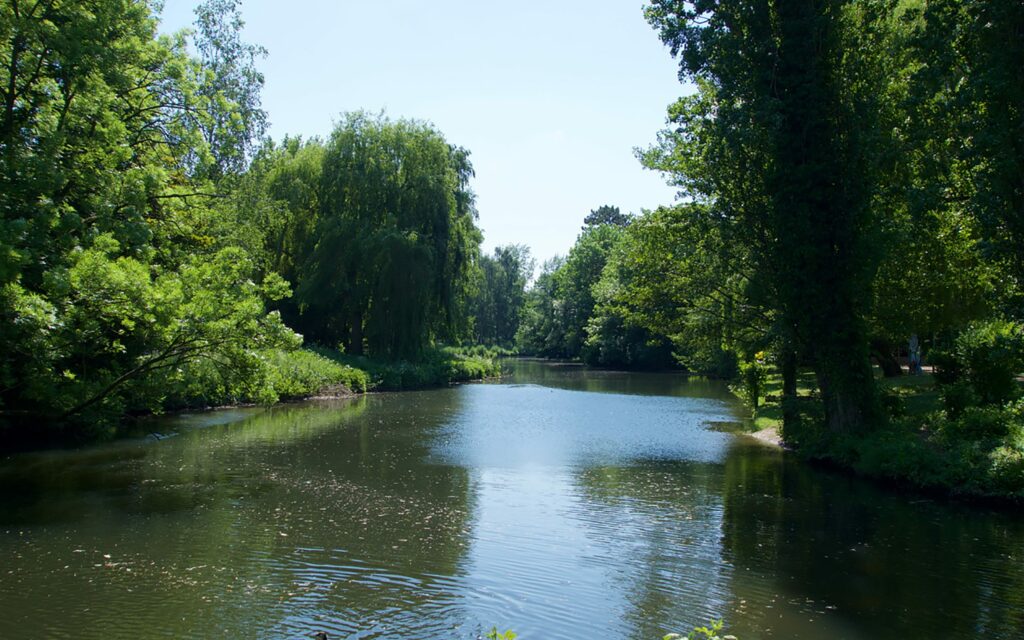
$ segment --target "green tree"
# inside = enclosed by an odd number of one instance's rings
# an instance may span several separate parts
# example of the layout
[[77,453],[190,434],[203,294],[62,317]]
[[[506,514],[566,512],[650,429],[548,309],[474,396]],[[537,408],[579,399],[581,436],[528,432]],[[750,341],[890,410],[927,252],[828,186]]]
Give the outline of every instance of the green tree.
[[512,346],[519,327],[521,313],[525,303],[526,287],[534,271],[535,263],[525,245],[506,245],[495,248],[493,256],[482,255],[479,262],[480,270],[478,285],[472,299],[470,310],[474,320],[474,337],[478,344]]
[[622,214],[618,206],[603,205],[593,210],[584,218],[584,228],[598,226],[608,224],[616,226],[627,226],[631,219],[629,215]]
[[[100,404],[119,412],[124,409],[156,409],[172,387],[186,382],[182,376],[185,367],[205,362],[215,365],[227,385],[246,389],[250,396],[273,401],[261,352],[273,348],[295,348],[301,340],[281,322],[279,315],[265,313],[263,298],[277,299],[289,293],[284,281],[270,277],[260,287],[251,280],[252,263],[241,249],[230,248],[190,261],[177,271],[154,276],[146,266],[131,258],[117,256],[118,244],[105,236],[98,238],[93,247],[77,254],[64,280],[52,282],[51,288],[66,288],[63,330],[52,335],[52,345],[60,356],[50,369],[61,375],[51,381],[66,417]],[[50,397],[51,389],[40,400]]]
[[631,294],[633,290],[632,271],[627,237],[613,249],[598,281],[592,288],[596,306],[586,326],[587,337],[582,355],[583,360],[589,364],[604,366],[649,369],[671,368],[676,362],[672,350],[672,344],[661,327],[652,331],[632,306]]
[[[224,219],[227,227],[220,232],[233,243],[246,248],[255,261],[259,275],[275,273],[294,285],[299,282],[315,247],[321,208],[320,197],[325,149],[319,139],[304,140],[287,136],[280,144],[266,143],[255,156],[248,170],[240,179],[232,201],[232,211]],[[316,329],[305,324],[310,318],[302,314],[299,302],[295,297],[279,300],[276,305],[288,325],[305,334]]]
[[205,0],[195,10],[196,20],[193,41],[199,56],[198,74],[194,96],[196,124],[206,143],[202,154],[195,159],[199,173],[216,181],[225,176],[241,174],[267,129],[267,115],[261,108],[261,91],[265,78],[256,68],[256,60],[268,54],[264,47],[243,42],[239,36],[245,24],[240,12],[241,0]]
[[[600,280],[610,255],[628,228],[626,217],[614,218],[617,208],[605,206],[591,212],[581,233],[568,255],[545,263],[542,273],[528,294],[526,304],[516,342],[523,352],[553,358],[585,359],[594,362],[602,360],[599,340],[592,343],[594,348],[588,351],[588,328],[593,318],[596,306],[595,287]],[[619,338],[606,334],[608,347]],[[597,325],[612,331],[614,323]],[[605,355],[612,353],[606,349]]]
[[685,205],[643,213],[627,230],[612,255],[598,286],[599,310],[590,329],[592,342],[598,337],[596,324],[606,315],[621,317],[625,325],[645,328],[650,342],[662,337],[670,341],[675,358],[691,371],[723,378],[735,376],[738,354],[752,354],[766,348],[772,322],[769,312],[749,301],[749,255],[741,246],[724,242],[720,227],[703,206]]
[[343,343],[349,352],[362,353],[364,340],[372,353],[395,358],[416,358],[435,337],[454,337],[465,331],[466,310],[481,235],[475,224],[476,214],[468,181],[473,172],[465,150],[449,145],[438,131],[425,123],[403,120],[395,122],[361,113],[348,114],[335,130],[325,150],[315,244],[298,281],[298,295],[313,338],[329,343]]
[[554,275],[558,300],[565,328],[563,349],[565,356],[573,359],[582,357],[587,335],[587,326],[593,314],[596,303],[593,288],[599,280],[610,253],[622,234],[621,228],[607,223],[596,226],[585,228],[570,251],[563,265]]
[[870,249],[872,184],[866,167],[869,145],[870,82],[860,82],[860,69],[843,40],[851,6],[837,0],[799,0],[795,2],[686,2],[668,0],[652,2],[646,14],[680,62],[681,75],[699,82],[701,93],[686,103],[684,119],[695,125],[695,131],[681,133],[684,144],[673,152],[688,195],[709,203],[755,241],[751,245],[757,290],[769,294],[780,319],[776,330],[783,344],[783,357],[791,362],[793,352],[805,354],[817,376],[829,431],[838,434],[861,432],[877,421],[878,411],[864,324],[875,263]]
[[565,305],[559,298],[556,274],[566,262],[564,258],[556,256],[542,264],[539,276],[527,292],[519,327],[516,337],[516,345],[522,353],[543,357],[558,358],[568,357],[565,347],[566,322]]
[[231,113],[241,109],[232,95],[219,91],[202,96],[198,78],[219,87],[217,71],[201,72],[203,62],[187,55],[187,35],[158,36],[152,4],[138,0],[108,0],[26,3],[17,0],[0,5],[0,318],[0,403],[6,413],[72,417],[87,413],[114,415],[121,410],[157,407],[180,378],[178,372],[198,362],[218,362],[228,378],[267,399],[258,349],[295,346],[296,338],[263,303],[286,294],[279,277],[253,282],[251,258],[224,237],[216,237],[223,209],[205,177],[195,172],[195,158],[211,154],[197,121],[201,111]]
[[1024,5],[996,0],[940,0],[924,4],[919,11],[918,28],[910,44],[918,64],[913,77],[908,101],[917,121],[915,166],[921,181],[915,194],[919,208],[947,218],[966,220],[949,224],[964,224],[977,235],[979,248],[987,262],[1006,275],[1001,278],[1003,299],[1010,305],[1005,309],[1017,317],[1024,315],[1022,288],[1024,277],[1024,143]]

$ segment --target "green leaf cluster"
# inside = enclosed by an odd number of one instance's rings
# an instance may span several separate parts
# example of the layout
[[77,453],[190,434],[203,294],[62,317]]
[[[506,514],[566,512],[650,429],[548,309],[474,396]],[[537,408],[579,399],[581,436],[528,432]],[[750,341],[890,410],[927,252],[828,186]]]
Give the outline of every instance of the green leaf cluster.
[[535,263],[528,248],[523,245],[507,245],[496,247],[492,256],[484,254],[480,256],[476,286],[469,302],[469,312],[472,319],[474,341],[479,345],[501,346],[507,348],[513,346],[521,315],[526,300],[525,291],[535,269]]
[[586,217],[583,230],[567,256],[549,261],[543,265],[540,275],[527,294],[516,341],[522,353],[552,358],[579,359],[594,365],[638,368],[657,368],[673,366],[669,345],[662,330],[649,331],[647,327],[637,323],[616,304],[616,296],[622,287],[624,248],[639,224],[638,220],[620,213],[617,207],[602,206]]

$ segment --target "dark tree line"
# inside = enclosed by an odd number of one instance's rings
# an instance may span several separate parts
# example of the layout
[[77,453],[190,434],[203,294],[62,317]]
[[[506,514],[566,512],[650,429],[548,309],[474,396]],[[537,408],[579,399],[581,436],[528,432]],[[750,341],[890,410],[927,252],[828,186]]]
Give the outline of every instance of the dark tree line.
[[796,404],[796,367],[806,365],[814,371],[827,427],[834,434],[856,434],[883,422],[869,357],[892,363],[892,345],[914,333],[951,336],[974,320],[1021,318],[1019,257],[1024,240],[1016,227],[1021,181],[1021,28],[1024,11],[1019,3],[942,1],[932,2],[801,0],[793,2],[652,2],[646,14],[680,63],[680,76],[698,83],[699,93],[673,106],[661,144],[644,155],[647,165],[665,171],[727,242],[742,246],[747,279],[738,295],[771,319],[746,352],[770,348],[784,373],[787,405]]

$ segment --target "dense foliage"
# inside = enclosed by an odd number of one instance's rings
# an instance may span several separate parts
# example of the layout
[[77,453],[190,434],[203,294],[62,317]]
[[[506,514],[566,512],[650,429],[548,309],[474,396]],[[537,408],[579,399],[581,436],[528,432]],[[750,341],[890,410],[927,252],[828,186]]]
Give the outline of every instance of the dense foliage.
[[[863,470],[983,493],[1014,493],[1004,479],[1024,453],[1018,434],[1019,356],[1022,239],[1017,228],[1022,195],[1022,4],[979,0],[901,1],[685,2],[658,0],[646,8],[646,15],[680,63],[680,77],[695,82],[698,91],[669,107],[669,126],[640,158],[649,167],[666,173],[687,203],[647,214],[631,226],[663,229],[634,250],[635,275],[619,298],[638,322],[671,334],[681,358],[710,371],[721,352],[734,354],[740,386],[755,407],[763,392],[762,350],[781,373],[781,414],[785,439],[810,454],[833,458]],[[887,377],[903,373],[899,355],[920,348],[937,367],[943,405],[904,413],[900,397],[881,394],[869,363],[873,358]],[[812,372],[810,388],[797,389],[801,370]],[[927,477],[922,468],[945,468],[948,473]]]
[[535,268],[535,263],[528,248],[522,245],[497,246],[492,256],[481,255],[478,283],[470,304],[470,311],[473,321],[473,337],[478,345],[499,345],[507,348],[513,345],[520,322],[520,318],[525,302],[525,290]]
[[624,314],[613,302],[614,294],[620,290],[624,263],[622,252],[632,228],[632,218],[620,213],[618,208],[605,205],[594,210],[586,217],[582,232],[567,256],[547,261],[527,295],[516,340],[520,351],[527,354],[551,358],[579,359],[594,365],[645,368],[660,368],[672,365],[668,342],[662,333],[653,333]]
[[[480,233],[476,227],[468,152],[450,144],[429,124],[353,113],[345,116],[327,142],[289,138],[277,145],[263,138],[268,117],[259,104],[263,78],[255,66],[265,50],[242,41],[239,0],[208,0],[197,8],[195,31],[158,36],[155,4],[142,0],[12,2],[0,5],[0,416],[5,424],[97,424],[127,413],[236,402],[263,402],[313,395],[328,387],[364,390],[373,383],[366,373],[299,348],[305,339],[377,358],[421,359],[437,340],[457,341],[470,335],[470,301],[480,276]],[[416,384],[492,375],[494,362],[449,355],[429,357],[433,369]],[[524,287],[529,253],[514,247],[501,267],[515,271],[506,287]],[[480,338],[511,336],[515,295],[501,291],[500,331]]]
[[[668,126],[639,158],[646,167],[662,172],[680,192],[680,203],[626,219],[613,206],[594,210],[569,255],[547,263],[528,294],[517,343],[521,352],[619,366],[644,366],[671,359],[691,371],[729,379],[756,412],[773,367],[781,377],[777,395],[767,399],[767,412],[779,411],[785,440],[809,453],[883,475],[912,477],[919,482],[1006,494],[1006,474],[1024,454],[1019,438],[1020,354],[1023,240],[1020,225],[1024,178],[1024,60],[1022,56],[1024,5],[990,0],[936,0],[702,2],[655,0],[644,11],[696,90],[668,107]],[[936,366],[938,390],[918,393],[915,412],[901,412],[902,400],[888,383],[880,386],[872,363],[887,378],[914,371],[923,352],[924,362]],[[950,471],[929,479],[913,472],[925,458]],[[903,462],[882,463],[887,451]]]
[[[216,234],[225,186],[243,166],[247,147],[262,128],[257,89],[262,80],[240,52],[249,50],[237,40],[237,7],[231,2],[209,2],[199,10],[204,17],[195,35],[158,36],[150,4],[131,0],[105,0],[101,2],[8,2],[0,10],[0,78],[3,106],[0,125],[0,397],[4,413],[72,417],[87,411],[111,413],[154,408],[186,387],[192,366],[216,368],[219,384],[258,398],[273,395],[263,350],[295,347],[300,341],[264,303],[288,294],[280,278],[255,279],[252,257]],[[196,58],[186,53],[189,41],[201,54]]]

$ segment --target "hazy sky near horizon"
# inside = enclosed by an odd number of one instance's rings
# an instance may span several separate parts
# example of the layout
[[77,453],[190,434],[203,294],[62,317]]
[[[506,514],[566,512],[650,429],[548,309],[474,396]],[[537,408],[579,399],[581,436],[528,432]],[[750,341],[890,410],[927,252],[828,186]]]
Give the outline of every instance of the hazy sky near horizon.
[[[578,235],[585,214],[602,204],[613,204],[630,213],[672,202],[675,194],[659,175],[641,168],[632,149],[650,145],[665,122],[666,107],[686,90],[677,80],[677,66],[644,19],[640,0],[561,0],[506,3],[479,1],[345,0],[245,0],[242,6],[246,41],[263,45],[270,53],[258,66],[264,74],[263,106],[270,116],[272,136],[279,141],[285,134],[326,137],[341,113],[354,110],[383,111],[390,117],[429,120],[453,143],[469,149],[476,174],[473,184],[487,251],[500,244],[528,244],[538,262],[568,251]],[[192,25],[197,0],[166,0],[161,29],[171,31]]]

